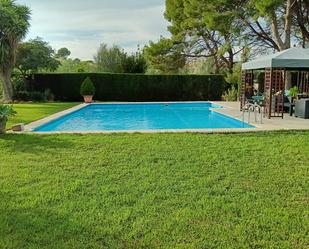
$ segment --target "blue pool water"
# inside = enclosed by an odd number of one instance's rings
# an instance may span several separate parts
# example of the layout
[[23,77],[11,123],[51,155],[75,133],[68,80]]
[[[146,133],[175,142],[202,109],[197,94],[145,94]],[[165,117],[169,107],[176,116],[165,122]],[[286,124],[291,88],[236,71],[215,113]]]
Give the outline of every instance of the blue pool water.
[[35,129],[34,131],[42,132],[65,131],[99,131],[122,130],[157,130],[161,129],[165,130],[172,129],[207,129],[230,128],[252,128],[252,126],[234,119],[218,113],[209,108],[220,108],[222,107],[209,103],[171,103],[167,104],[161,103],[155,103],[153,104],[92,104],[46,124]]

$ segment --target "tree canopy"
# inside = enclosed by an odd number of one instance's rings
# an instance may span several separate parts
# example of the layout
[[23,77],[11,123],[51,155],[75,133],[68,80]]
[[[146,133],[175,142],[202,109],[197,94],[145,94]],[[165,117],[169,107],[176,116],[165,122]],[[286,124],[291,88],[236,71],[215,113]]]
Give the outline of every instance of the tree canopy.
[[69,58],[67,59],[63,59],[60,61],[61,65],[57,68],[56,72],[59,73],[82,73],[80,72],[87,73],[93,73],[97,71],[96,65],[95,65],[93,61],[82,61],[79,59],[73,59]]
[[18,48],[17,54],[16,67],[20,72],[20,73],[24,75],[28,73],[35,73],[40,70],[51,71],[55,71],[61,63],[54,58],[55,52],[49,44],[40,38],[36,38],[20,44]]
[[67,48],[63,47],[65,48],[60,48],[57,52],[55,56],[57,58],[63,59],[67,59],[71,54],[71,51]]
[[9,0],[0,0],[0,78],[2,82],[3,86],[3,95],[4,101],[8,102],[12,101],[13,91],[11,80],[11,74],[13,69],[15,65],[16,55],[18,44],[26,35],[29,27],[30,14],[30,10],[25,6],[17,4],[15,1]]
[[[235,61],[239,61],[241,54],[249,50],[254,51],[262,49],[271,49],[279,51],[289,48],[293,45],[307,46],[309,42],[309,19],[308,15],[309,11],[309,0],[166,0],[166,8],[165,17],[170,24],[168,29],[171,34],[171,38],[162,38],[157,42],[151,42],[145,51],[147,60],[150,66],[158,69],[162,71],[175,71],[175,68],[179,68],[183,63],[179,64],[179,60],[172,60],[173,57],[181,58],[182,55],[185,59],[186,63],[195,60],[205,59],[210,57],[214,59],[214,64],[217,72],[224,68],[231,72],[235,66]],[[174,65],[170,65],[167,59],[171,59]]]
[[134,54],[129,55],[122,49],[118,46],[115,45],[111,47],[108,47],[107,44],[101,44],[100,48],[99,48],[96,56],[95,57],[95,61],[97,65],[98,72],[121,73],[144,73],[146,69],[146,62],[143,53],[139,50]]

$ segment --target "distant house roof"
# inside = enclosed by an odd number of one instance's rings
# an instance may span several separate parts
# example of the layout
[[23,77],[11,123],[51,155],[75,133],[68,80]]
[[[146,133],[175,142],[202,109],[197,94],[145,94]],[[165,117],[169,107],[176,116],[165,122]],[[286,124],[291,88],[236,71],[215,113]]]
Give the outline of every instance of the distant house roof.
[[274,54],[266,56],[263,56],[255,60],[242,64],[242,69],[244,70],[248,70],[268,68],[309,68],[309,49],[299,48],[291,48],[275,54]]

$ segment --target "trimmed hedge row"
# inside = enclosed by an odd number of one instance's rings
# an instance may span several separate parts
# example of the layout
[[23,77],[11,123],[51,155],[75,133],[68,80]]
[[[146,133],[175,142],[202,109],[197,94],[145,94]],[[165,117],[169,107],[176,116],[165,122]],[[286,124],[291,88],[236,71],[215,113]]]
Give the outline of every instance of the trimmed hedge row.
[[70,74],[35,74],[31,76],[28,85],[29,90],[43,92],[47,89],[51,90],[55,97],[55,100],[66,101],[81,101],[80,91],[80,87],[83,81],[86,77],[90,77],[94,84],[96,89],[95,100],[106,101],[183,101],[214,100],[220,100],[225,87],[225,81],[223,75],[153,75],[131,74],[113,74],[91,73],[72,73]]

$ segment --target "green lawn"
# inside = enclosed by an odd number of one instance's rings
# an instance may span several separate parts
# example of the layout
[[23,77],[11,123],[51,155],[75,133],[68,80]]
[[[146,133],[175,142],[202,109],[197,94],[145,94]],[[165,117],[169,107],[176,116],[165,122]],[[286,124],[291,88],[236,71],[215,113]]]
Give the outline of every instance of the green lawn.
[[200,134],[129,134],[95,135],[7,135],[0,137],[0,248],[182,248],[309,248],[309,132],[279,132],[272,133],[204,135]]
[[24,123],[26,124],[36,120],[38,120],[45,117],[50,115],[64,110],[74,106],[78,104],[79,103],[60,103],[54,102],[56,103],[45,103],[23,104],[14,104],[14,110],[17,111],[17,115],[9,119],[7,126],[7,128],[12,128],[10,127],[14,124],[20,123]]

